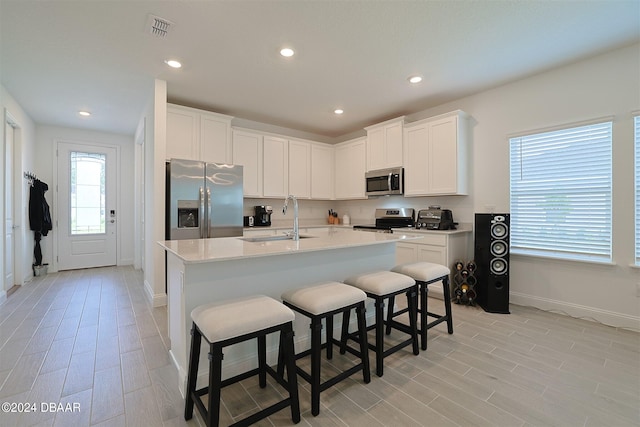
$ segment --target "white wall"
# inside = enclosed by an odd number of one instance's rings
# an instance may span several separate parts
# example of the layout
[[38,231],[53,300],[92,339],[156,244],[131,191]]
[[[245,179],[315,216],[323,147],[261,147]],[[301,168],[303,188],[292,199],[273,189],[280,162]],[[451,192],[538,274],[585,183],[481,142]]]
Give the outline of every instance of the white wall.
[[[11,94],[7,92],[4,86],[0,85],[0,109],[2,117],[2,128],[0,132],[0,153],[4,153],[5,148],[5,131],[4,127],[5,115],[9,114],[15,121],[17,125],[15,136],[16,143],[14,149],[14,154],[20,157],[20,165],[15,172],[16,178],[20,185],[18,192],[18,197],[22,213],[18,218],[14,218],[14,225],[21,225],[14,237],[17,247],[20,251],[19,255],[22,260],[22,271],[14,272],[17,278],[24,283],[32,278],[33,248],[33,233],[29,230],[28,211],[29,189],[27,181],[22,178],[23,171],[30,171],[36,173],[34,166],[35,124],[16,101]],[[4,224],[5,220],[4,203],[0,212],[0,242],[4,242],[5,236]],[[0,277],[4,277],[4,244],[0,244]],[[5,197],[4,192],[5,188],[3,171],[0,175],[0,190],[2,201]],[[0,294],[0,302],[4,296]],[[4,163],[1,168],[4,172]],[[0,158],[4,159],[4,154]]]
[[[518,256],[512,256],[510,275],[511,302],[569,313],[574,316],[590,318],[612,325],[640,329],[640,299],[636,291],[640,277],[640,269],[630,267],[634,260],[633,246],[634,215],[632,111],[640,109],[640,45],[636,44],[561,68],[518,81],[469,97],[408,116],[408,122],[458,109],[470,113],[473,157],[472,178],[473,210],[477,212],[496,211],[509,212],[509,135],[609,116],[614,116],[613,141],[613,256],[615,265],[602,265]],[[464,208],[458,217],[466,219],[468,211]],[[443,201],[442,206],[453,205]]]
[[144,196],[145,200],[144,227],[144,287],[148,297],[153,306],[158,306],[166,304],[165,280],[165,252],[156,242],[164,240],[165,184],[165,171],[167,95],[166,82],[161,80],[155,80],[149,91],[150,95],[148,103],[141,115],[138,134],[141,132],[140,127],[144,127],[145,136],[144,153],[144,183],[145,187]]
[[49,184],[49,190],[45,195],[50,206],[54,228],[41,242],[44,262],[50,263],[50,271],[56,271],[56,265],[52,262],[55,255],[54,246],[56,229],[55,225],[57,210],[55,191],[52,186],[53,180],[53,172],[57,165],[57,159],[55,153],[57,142],[68,142],[88,144],[105,144],[119,146],[120,156],[120,174],[117,180],[118,231],[117,238],[117,265],[124,265],[133,264],[134,231],[134,190],[131,184],[134,180],[134,136],[70,128],[42,125],[36,125],[35,164],[34,171],[39,179]]

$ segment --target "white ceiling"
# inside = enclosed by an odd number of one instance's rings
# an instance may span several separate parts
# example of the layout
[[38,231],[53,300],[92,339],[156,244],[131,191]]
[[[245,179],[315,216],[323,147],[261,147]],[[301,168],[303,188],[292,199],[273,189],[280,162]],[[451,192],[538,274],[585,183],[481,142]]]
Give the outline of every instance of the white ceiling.
[[[330,139],[380,121],[421,110],[640,40],[640,1],[516,1],[512,0],[386,1],[68,1],[0,0],[0,74],[4,87],[37,123],[133,134],[156,78],[166,80],[169,100],[247,119],[314,133]],[[174,22],[167,38],[161,39],[144,32],[149,13]],[[290,60],[279,57],[278,50],[287,44],[298,52]],[[162,62],[170,57],[183,61],[182,70],[171,70]],[[424,76],[424,82],[411,87],[405,79],[414,73]],[[76,115],[79,109],[89,109],[93,116],[84,119]],[[337,117],[332,111],[339,106],[346,114]]]

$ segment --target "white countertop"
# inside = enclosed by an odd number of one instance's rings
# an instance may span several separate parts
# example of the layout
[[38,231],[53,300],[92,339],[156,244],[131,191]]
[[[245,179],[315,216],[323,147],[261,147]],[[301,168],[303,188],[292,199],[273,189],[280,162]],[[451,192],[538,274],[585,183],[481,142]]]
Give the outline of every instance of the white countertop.
[[[333,227],[327,231],[314,232],[313,237],[303,238],[298,241],[286,240],[259,242],[248,242],[239,237],[162,241],[158,242],[163,248],[179,257],[184,263],[204,263],[246,258],[281,255],[317,251],[382,244],[392,242],[421,239],[421,237],[416,235],[410,236],[397,232],[392,234],[355,231],[339,227]],[[264,230],[266,236],[269,230]]]

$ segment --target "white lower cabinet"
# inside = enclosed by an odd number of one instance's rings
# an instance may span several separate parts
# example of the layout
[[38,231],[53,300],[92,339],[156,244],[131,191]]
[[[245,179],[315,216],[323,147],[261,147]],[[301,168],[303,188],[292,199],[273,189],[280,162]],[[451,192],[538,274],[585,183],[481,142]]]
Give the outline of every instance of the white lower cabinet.
[[[453,265],[456,260],[460,260],[469,261],[470,247],[472,235],[471,230],[460,230],[452,232],[406,232],[398,231],[398,233],[410,235],[422,236],[422,239],[408,242],[404,242],[396,244],[396,263],[398,264],[421,261],[434,263],[446,266],[452,270],[450,278],[450,287],[453,292]],[[431,296],[442,298],[442,287],[439,283],[429,286]]]

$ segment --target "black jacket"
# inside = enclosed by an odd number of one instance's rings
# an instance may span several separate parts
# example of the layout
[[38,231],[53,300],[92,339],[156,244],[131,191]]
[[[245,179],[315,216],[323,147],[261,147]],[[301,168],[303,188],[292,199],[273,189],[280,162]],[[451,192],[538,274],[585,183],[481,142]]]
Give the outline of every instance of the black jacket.
[[30,189],[29,213],[30,230],[39,231],[44,236],[48,235],[48,231],[52,230],[52,223],[49,206],[45,198],[45,193],[48,189],[48,184],[36,179]]

